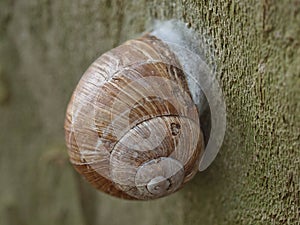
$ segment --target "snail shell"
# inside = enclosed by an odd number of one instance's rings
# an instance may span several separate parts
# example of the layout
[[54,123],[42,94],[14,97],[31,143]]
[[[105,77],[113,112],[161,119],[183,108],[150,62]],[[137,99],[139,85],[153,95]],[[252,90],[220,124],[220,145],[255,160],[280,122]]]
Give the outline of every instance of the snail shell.
[[203,135],[201,130],[198,112],[190,93],[183,69],[175,54],[161,40],[147,33],[140,38],[128,41],[104,54],[94,61],[84,74],[74,92],[67,109],[65,124],[65,136],[71,163],[81,175],[96,188],[111,195],[122,198],[142,200],[153,199],[168,195],[178,190],[196,174],[204,148]]

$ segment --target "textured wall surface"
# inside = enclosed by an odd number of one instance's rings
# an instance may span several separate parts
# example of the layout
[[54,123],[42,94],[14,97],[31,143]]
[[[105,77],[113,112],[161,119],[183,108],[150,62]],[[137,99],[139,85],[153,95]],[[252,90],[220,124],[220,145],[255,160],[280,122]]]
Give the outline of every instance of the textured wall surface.
[[[300,0],[273,1],[269,0],[253,1],[217,1],[183,0],[179,1],[111,0],[0,0],[0,178],[0,225],[61,224],[83,225],[106,224],[174,225],[203,224],[299,224],[300,168],[300,117]],[[134,202],[119,200],[98,192],[85,183],[75,172],[68,161],[64,139],[63,124],[66,105],[76,84],[87,67],[99,55],[129,38],[136,37],[154,19],[164,19],[177,18],[188,23],[201,34],[210,37],[210,45],[215,51],[216,71],[224,92],[227,106],[227,131],[224,145],[212,166],[204,172],[200,173],[184,189],[169,197],[149,202]]]

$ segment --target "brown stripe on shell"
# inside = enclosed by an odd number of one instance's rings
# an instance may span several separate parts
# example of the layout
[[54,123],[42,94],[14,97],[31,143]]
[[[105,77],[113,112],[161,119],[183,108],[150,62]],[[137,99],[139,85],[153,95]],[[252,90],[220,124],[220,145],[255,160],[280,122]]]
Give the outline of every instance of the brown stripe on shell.
[[91,185],[97,189],[113,196],[125,199],[132,200],[137,200],[137,198],[135,198],[127,194],[123,191],[119,190],[116,186],[111,180],[107,179],[93,169],[97,167],[97,165],[89,165],[91,166],[85,165],[74,165],[74,167],[80,174],[84,176],[84,177]]

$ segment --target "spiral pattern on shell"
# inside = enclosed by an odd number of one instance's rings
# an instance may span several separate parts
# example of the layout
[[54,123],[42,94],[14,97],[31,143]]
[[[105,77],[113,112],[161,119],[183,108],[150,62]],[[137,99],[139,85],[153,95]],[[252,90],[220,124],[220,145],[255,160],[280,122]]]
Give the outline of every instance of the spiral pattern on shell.
[[67,109],[65,124],[66,141],[71,162],[79,173],[96,188],[114,196],[126,199],[136,199],[140,200],[153,199],[165,196],[178,190],[196,174],[204,147],[198,112],[192,100],[182,67],[173,52],[160,40],[148,34],[138,39],[131,40],[108,52],[99,57],[85,72],[73,94]]

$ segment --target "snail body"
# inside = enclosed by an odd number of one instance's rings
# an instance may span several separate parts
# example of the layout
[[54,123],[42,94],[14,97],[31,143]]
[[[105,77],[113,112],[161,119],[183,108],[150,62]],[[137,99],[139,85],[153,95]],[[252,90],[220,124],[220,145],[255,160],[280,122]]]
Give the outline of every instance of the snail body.
[[168,195],[178,190],[196,174],[199,168],[200,160],[204,152],[204,140],[199,118],[199,108],[195,105],[183,67],[175,53],[161,40],[152,34],[146,34],[140,38],[128,41],[104,54],[94,61],[81,78],[73,94],[67,109],[65,124],[65,136],[71,163],[84,178],[96,188],[111,195],[125,199],[145,200],[154,199]]

